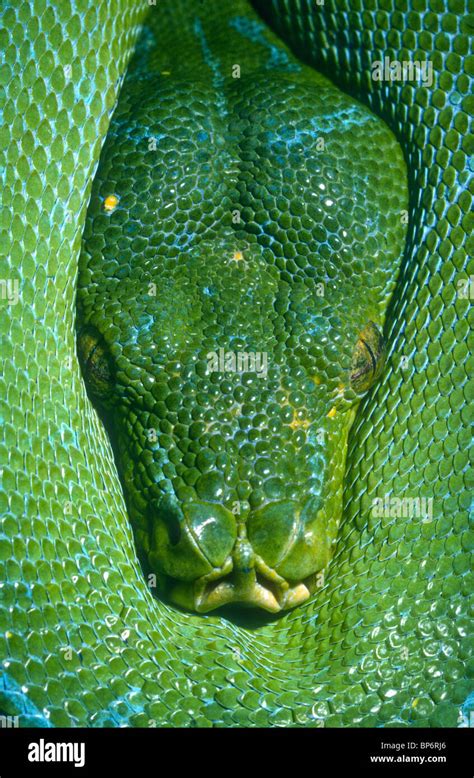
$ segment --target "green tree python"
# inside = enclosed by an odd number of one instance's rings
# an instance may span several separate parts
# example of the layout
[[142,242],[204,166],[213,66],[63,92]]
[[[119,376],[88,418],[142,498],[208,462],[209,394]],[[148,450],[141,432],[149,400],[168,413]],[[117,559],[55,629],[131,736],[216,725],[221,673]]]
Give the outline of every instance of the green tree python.
[[[31,2],[3,5],[1,79],[5,170],[2,274],[2,464],[0,558],[1,713],[20,716],[20,726],[458,726],[473,707],[468,603],[471,590],[469,367],[471,182],[469,176],[471,94],[468,8],[464,0],[344,0],[217,3],[213,0],[146,3]],[[412,80],[382,76],[388,62],[426,62],[431,78]],[[228,355],[265,355],[259,369],[227,370]]]

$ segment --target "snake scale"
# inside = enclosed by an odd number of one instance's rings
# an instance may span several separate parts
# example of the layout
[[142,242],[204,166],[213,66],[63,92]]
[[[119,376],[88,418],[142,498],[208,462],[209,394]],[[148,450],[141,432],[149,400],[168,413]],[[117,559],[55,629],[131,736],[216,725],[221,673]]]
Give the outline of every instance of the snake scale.
[[[101,245],[93,221],[84,228],[92,184],[124,74],[143,22],[142,40],[125,85],[143,70],[153,49],[153,7],[120,0],[112,3],[30,1],[3,5],[1,88],[6,143],[3,227],[7,248],[2,259],[2,464],[0,558],[1,713],[20,716],[20,726],[457,726],[472,709],[472,654],[469,650],[469,597],[471,593],[470,472],[469,356],[471,194],[469,172],[471,96],[470,17],[464,0],[327,0],[322,6],[305,0],[258,2],[245,13],[253,23],[235,22],[230,35],[242,39],[241,83],[254,49],[266,52],[266,86],[255,99],[267,101],[276,118],[293,99],[279,103],[273,92],[303,78],[326,85],[325,75],[352,98],[344,121],[357,111],[356,127],[379,116],[384,150],[396,138],[402,149],[408,175],[407,220],[393,219],[406,197],[392,170],[404,168],[397,150],[371,163],[382,181],[384,165],[393,181],[392,197],[374,189],[374,231],[366,235],[354,215],[360,242],[370,254],[381,250],[381,264],[351,260],[356,271],[379,278],[384,258],[379,235],[385,230],[400,266],[387,283],[392,297],[386,316],[361,285],[345,319],[331,325],[352,333],[343,356],[350,359],[357,327],[369,320],[383,327],[388,353],[378,382],[362,399],[350,431],[342,499],[342,517],[322,584],[296,607],[260,622],[178,608],[149,588],[137,551],[146,546],[146,533],[139,534],[140,495],[130,502],[130,467],[123,466],[128,444],[117,444],[134,537],[108,437],[86,393],[76,354],[75,303],[82,234],[88,252]],[[279,279],[261,260],[271,243],[259,242],[260,208],[254,208],[255,216],[237,248],[223,230],[218,248],[238,253],[228,279],[230,301],[246,261],[262,318]],[[192,1],[195,34],[212,75],[212,88],[190,96],[190,107],[202,100],[203,134],[219,112],[222,87],[219,68],[207,39],[218,4]],[[429,59],[433,84],[371,79],[372,63],[385,58],[400,61]],[[374,510],[374,500],[432,499],[430,516]],[[95,191],[90,206],[93,217],[97,195],[111,203],[112,214],[97,213],[96,225],[111,229],[128,205],[120,193]],[[163,322],[176,315],[173,338],[186,332],[186,305],[178,284],[171,288]],[[233,129],[219,138],[227,171],[212,168],[205,147],[199,159],[217,176],[234,175]],[[248,140],[239,159],[268,171],[245,121],[236,130]],[[362,135],[354,129],[353,156],[342,153],[356,192],[364,173],[357,164]],[[184,502],[194,486],[205,503],[217,495],[213,478],[188,482],[180,493]],[[297,198],[275,202],[291,244],[295,222],[285,223],[285,207],[304,226]],[[304,267],[289,247],[277,269],[300,277]],[[252,495],[229,492],[258,512],[264,489],[255,479]],[[158,45],[156,95],[166,94],[167,68]],[[304,309],[303,285],[295,285],[294,332]],[[276,138],[269,171],[298,168],[280,163],[281,138]],[[290,407],[309,388],[287,384]],[[268,495],[280,500],[282,486],[272,471]],[[141,208],[148,190],[139,181],[132,194]],[[342,479],[339,443],[332,442],[338,477]],[[217,260],[203,238],[210,275]],[[244,223],[251,205],[250,188],[242,197]],[[143,236],[131,235],[132,251],[143,251]],[[109,379],[106,369],[95,372],[96,389]],[[130,176],[140,160],[128,148]],[[288,498],[301,505],[301,484]],[[292,431],[303,446],[304,423]],[[250,330],[243,349],[259,343]],[[204,208],[203,225],[217,246]],[[174,66],[186,68],[186,47]],[[169,279],[178,279],[169,252]],[[206,202],[219,187],[212,177]],[[170,248],[179,237],[164,230]],[[171,382],[181,370],[170,362]],[[134,110],[143,108],[138,87]],[[302,154],[297,137],[291,155]],[[266,143],[275,127],[264,126]],[[132,368],[128,384],[139,380]],[[296,450],[297,468],[305,466]]]

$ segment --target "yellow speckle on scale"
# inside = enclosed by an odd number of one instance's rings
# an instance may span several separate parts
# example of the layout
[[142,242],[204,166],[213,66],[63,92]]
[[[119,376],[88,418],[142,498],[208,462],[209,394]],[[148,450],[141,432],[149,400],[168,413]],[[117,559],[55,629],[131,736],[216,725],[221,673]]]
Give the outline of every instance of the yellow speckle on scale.
[[161,75],[165,75],[166,76],[171,75],[171,71],[161,71]]
[[238,261],[244,260],[243,259],[243,253],[240,251],[235,251],[233,255],[233,260]]
[[307,429],[310,425],[310,422],[306,419],[302,419],[297,417],[296,413],[294,413],[293,419],[291,423],[289,425],[291,429],[295,430],[299,428]]
[[334,418],[337,412],[335,407],[333,406],[329,412],[328,411],[327,417],[332,418]]
[[103,206],[105,211],[109,213],[113,212],[116,208],[119,202],[119,198],[115,195],[109,195],[104,199]]
[[321,379],[319,376],[315,375],[314,376],[310,376],[311,379],[315,385],[320,385],[321,383]]

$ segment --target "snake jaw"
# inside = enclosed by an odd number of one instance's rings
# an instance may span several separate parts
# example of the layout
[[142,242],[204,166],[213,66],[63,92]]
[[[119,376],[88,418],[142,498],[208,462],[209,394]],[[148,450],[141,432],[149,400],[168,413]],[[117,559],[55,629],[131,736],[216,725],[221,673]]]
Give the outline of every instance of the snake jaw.
[[205,613],[227,605],[236,604],[247,607],[256,607],[271,613],[276,613],[296,606],[309,599],[311,589],[303,582],[292,585],[281,576],[260,557],[255,553],[247,539],[244,526],[239,525],[238,536],[231,554],[222,566],[199,578],[192,582],[174,581],[169,590],[170,599],[176,604],[199,613]]
[[329,562],[331,549],[323,511],[319,510],[319,498],[310,498],[302,506],[292,500],[270,503],[262,509],[236,521],[236,517],[221,505],[200,501],[182,505],[169,495],[151,510],[154,517],[149,561],[152,568],[164,576],[164,592],[171,601],[188,610],[203,613],[231,604],[257,608],[273,613],[293,608],[307,600],[314,589],[313,579]]
[[190,607],[201,614],[226,605],[235,604],[259,608],[271,613],[277,613],[283,610],[295,607],[309,598],[311,590],[302,582],[292,585],[279,574],[254,552],[246,536],[245,526],[240,525],[236,542],[232,552],[232,556],[228,558],[222,568],[215,570],[192,583],[177,584],[172,588],[171,597],[176,603]]
[[[170,591],[170,598],[176,604],[199,613],[206,613],[226,605],[237,604],[249,607],[256,607],[271,613],[278,613],[301,604],[310,597],[310,590],[303,581],[292,586],[275,574],[270,578],[257,571],[263,569],[257,561],[256,567],[243,574],[233,572],[216,580],[214,573],[192,583],[176,582]],[[221,572],[216,573],[221,576]]]

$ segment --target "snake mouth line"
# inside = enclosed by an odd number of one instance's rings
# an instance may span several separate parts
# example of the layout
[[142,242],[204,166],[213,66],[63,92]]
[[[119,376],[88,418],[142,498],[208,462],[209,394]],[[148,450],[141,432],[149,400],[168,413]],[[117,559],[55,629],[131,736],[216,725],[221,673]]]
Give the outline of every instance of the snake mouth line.
[[239,572],[233,571],[226,575],[211,580],[207,577],[193,582],[174,582],[169,591],[169,596],[174,603],[200,613],[205,613],[227,605],[235,604],[245,608],[258,608],[274,614],[294,607],[301,604],[310,597],[312,589],[310,579],[292,585],[284,580],[271,579],[257,570],[253,569],[245,572]]

